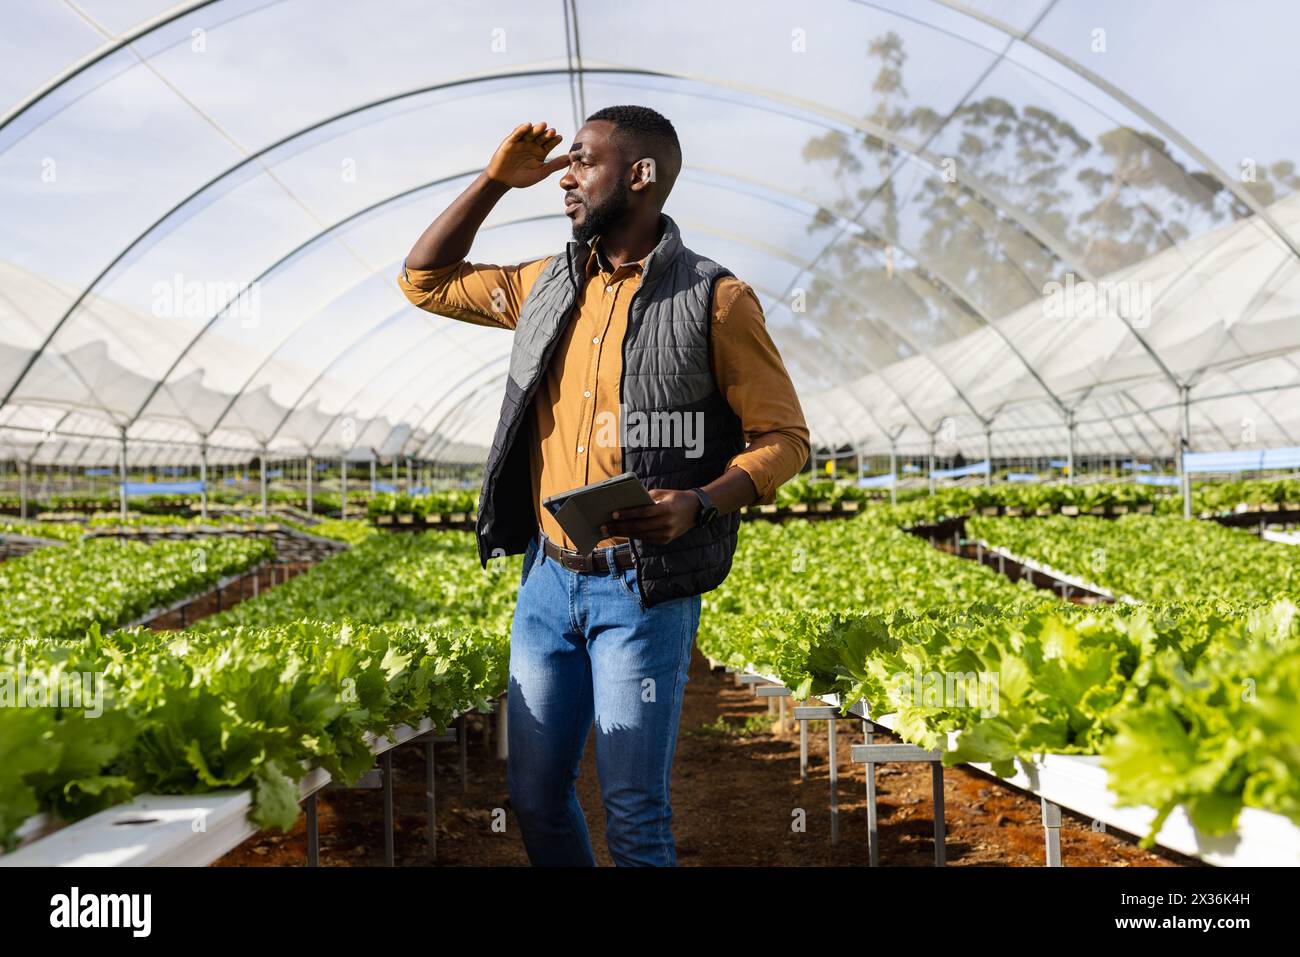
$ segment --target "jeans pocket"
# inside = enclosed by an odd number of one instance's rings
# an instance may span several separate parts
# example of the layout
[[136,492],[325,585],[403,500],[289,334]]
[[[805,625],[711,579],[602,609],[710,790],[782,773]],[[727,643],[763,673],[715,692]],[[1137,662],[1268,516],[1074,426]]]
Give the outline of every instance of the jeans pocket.
[[639,602],[640,595],[637,583],[637,571],[635,567],[621,570],[618,576],[618,579],[624,591],[631,597],[635,599]]

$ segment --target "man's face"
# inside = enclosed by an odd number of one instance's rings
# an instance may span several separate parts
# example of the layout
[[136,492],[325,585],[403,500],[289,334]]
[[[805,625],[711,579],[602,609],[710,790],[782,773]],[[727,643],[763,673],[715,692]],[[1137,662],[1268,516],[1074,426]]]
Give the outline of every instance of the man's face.
[[611,229],[625,218],[632,208],[632,191],[629,186],[629,165],[612,139],[614,125],[608,121],[598,120],[585,125],[579,130],[570,149],[570,166],[558,183],[564,191],[565,214],[571,219],[573,235],[578,242],[587,243]]

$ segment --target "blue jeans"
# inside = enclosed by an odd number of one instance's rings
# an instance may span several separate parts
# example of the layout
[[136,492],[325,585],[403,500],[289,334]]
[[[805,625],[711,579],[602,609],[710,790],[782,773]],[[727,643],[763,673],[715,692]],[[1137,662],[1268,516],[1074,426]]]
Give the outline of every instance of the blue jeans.
[[606,818],[606,842],[617,865],[671,866],[677,863],[671,825],[669,783],[684,690],[701,607],[699,595],[640,608],[635,569],[584,574],[568,570],[545,555],[535,538],[526,553],[511,637],[508,709],[508,783],[511,803],[532,865],[591,866],[595,864],[586,821],[577,799],[576,783],[589,729],[595,720],[597,769]]

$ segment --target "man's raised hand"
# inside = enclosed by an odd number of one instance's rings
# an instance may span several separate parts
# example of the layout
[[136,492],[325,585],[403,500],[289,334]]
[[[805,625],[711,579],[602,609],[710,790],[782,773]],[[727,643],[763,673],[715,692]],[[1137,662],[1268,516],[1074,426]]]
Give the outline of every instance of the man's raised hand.
[[563,154],[547,161],[546,157],[564,138],[544,122],[521,124],[510,133],[497,149],[487,167],[487,177],[508,187],[525,188],[536,184],[569,165],[568,154]]

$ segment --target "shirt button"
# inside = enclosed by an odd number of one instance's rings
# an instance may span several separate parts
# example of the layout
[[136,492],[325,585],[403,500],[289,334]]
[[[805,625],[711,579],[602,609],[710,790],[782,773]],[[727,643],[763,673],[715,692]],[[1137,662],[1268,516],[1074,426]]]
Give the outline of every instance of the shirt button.
[[584,452],[584,446],[578,446],[576,451],[580,454]]
[[590,398],[591,394],[590,390],[585,390],[583,394],[584,398]]
[[606,284],[605,288],[605,292],[608,293],[612,292],[614,286]]
[[593,341],[592,339],[593,344],[598,344],[600,340],[599,336],[595,337],[593,337]]

